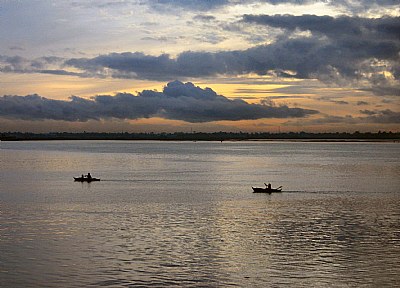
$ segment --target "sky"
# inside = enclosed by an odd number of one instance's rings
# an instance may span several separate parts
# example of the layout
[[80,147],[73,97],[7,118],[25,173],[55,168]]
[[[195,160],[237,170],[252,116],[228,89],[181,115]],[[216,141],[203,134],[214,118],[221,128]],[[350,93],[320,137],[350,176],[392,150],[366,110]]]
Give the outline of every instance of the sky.
[[45,132],[219,132],[275,132],[304,131],[309,132],[400,131],[400,0],[213,0],[79,0],[62,1],[40,0],[0,0],[0,131]]

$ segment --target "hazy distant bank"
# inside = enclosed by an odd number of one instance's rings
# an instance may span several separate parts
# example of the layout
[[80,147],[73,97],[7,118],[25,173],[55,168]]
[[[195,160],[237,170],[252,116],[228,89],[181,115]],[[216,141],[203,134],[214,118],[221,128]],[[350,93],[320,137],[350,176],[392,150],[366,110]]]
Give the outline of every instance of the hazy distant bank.
[[376,132],[378,133],[367,132],[363,133],[359,132],[349,133],[345,132],[341,133],[317,133],[299,132],[277,133],[266,133],[226,132],[202,133],[203,132],[189,133],[180,132],[170,133],[73,133],[67,132],[45,133],[33,133],[11,132],[0,133],[0,141],[7,141],[45,140],[151,140],[174,141],[342,141],[400,141],[400,132]]

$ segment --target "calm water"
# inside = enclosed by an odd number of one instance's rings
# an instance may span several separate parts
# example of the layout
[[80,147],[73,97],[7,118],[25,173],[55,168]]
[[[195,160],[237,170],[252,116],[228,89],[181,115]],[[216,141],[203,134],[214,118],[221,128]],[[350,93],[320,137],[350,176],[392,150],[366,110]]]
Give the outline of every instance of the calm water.
[[[398,287],[400,282],[400,143],[299,143],[277,142],[207,142],[56,141],[52,142],[0,142],[0,287],[227,287]],[[284,192],[277,194],[253,194],[250,186],[262,186],[264,182],[271,182],[273,187],[283,185]],[[72,178],[88,172],[103,181],[93,183],[75,183]]]

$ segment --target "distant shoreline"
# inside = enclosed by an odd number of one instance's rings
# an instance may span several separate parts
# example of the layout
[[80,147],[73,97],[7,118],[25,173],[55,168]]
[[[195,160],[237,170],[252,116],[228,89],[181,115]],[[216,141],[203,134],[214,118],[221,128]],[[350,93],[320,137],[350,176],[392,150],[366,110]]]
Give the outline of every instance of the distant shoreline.
[[284,142],[400,142],[400,139],[250,139],[246,140],[243,141],[267,142],[281,141]]
[[143,142],[147,141],[162,142],[221,142],[278,142],[317,143],[400,143],[400,139],[373,140],[375,139],[253,139],[237,140],[233,139],[223,140],[176,140],[154,139],[138,139],[134,140],[128,139],[20,139],[16,140],[2,139],[0,142],[21,142],[25,141],[29,142],[52,141],[101,141],[121,141]]
[[72,133],[66,132],[44,133],[5,132],[7,133],[0,133],[0,141],[21,141],[80,140],[101,140],[144,141],[148,140],[161,141],[232,141],[279,141],[302,142],[394,142],[400,142],[400,132],[379,132],[375,133],[367,132],[363,133],[359,132],[349,133],[315,133],[299,132],[275,133],[261,132],[263,133],[225,132],[203,133],[202,132],[192,133],[177,132],[173,133]]

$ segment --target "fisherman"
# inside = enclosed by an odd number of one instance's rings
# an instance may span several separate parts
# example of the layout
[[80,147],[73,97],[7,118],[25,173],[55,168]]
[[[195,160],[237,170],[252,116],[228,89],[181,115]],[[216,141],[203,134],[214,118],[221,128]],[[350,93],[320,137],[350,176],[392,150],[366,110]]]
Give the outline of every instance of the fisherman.
[[87,176],[88,179],[92,179],[92,177],[90,173],[88,173]]
[[272,184],[268,183],[268,189],[271,190],[271,185]]

